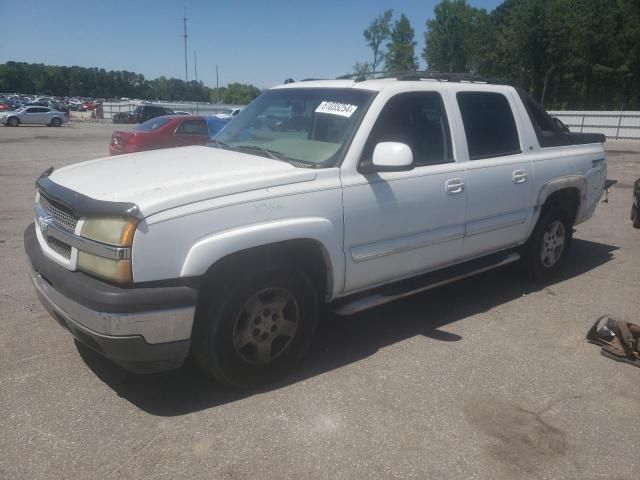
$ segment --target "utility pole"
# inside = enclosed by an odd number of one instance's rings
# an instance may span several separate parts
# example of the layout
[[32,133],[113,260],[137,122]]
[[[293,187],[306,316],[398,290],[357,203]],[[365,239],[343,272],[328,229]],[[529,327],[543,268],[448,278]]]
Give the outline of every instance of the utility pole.
[[219,77],[218,66],[216,63],[216,103],[219,103]]
[[186,8],[185,6],[183,19],[184,31],[183,35],[184,41],[184,49],[185,69],[185,82],[188,82],[188,67],[187,46],[187,25]]
[[197,62],[197,53],[195,49],[194,51],[194,67],[195,77],[195,81],[198,82]]

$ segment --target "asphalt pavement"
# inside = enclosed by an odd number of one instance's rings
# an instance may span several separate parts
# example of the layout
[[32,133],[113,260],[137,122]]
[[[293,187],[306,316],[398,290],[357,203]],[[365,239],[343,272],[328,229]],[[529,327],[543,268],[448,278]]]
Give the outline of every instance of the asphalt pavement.
[[148,376],[132,375],[79,346],[41,307],[27,277],[21,234],[33,218],[34,179],[47,168],[105,156],[113,124],[72,124],[57,128],[38,127],[0,128],[0,479],[9,479],[370,479],[640,479],[640,369],[605,358],[583,338],[593,322],[603,314],[640,324],[640,230],[633,229],[629,218],[633,181],[640,176],[640,143],[607,141],[609,177],[619,181],[591,220],[577,228],[572,256],[560,280],[544,287],[523,280],[514,267],[501,269],[350,317],[324,316],[311,356],[294,377],[270,389],[252,394],[237,394],[208,379],[191,364],[171,373]]

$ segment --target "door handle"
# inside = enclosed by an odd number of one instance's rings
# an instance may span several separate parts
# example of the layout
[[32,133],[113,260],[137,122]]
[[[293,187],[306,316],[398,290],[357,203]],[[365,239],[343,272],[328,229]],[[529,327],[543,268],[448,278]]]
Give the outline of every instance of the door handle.
[[460,178],[453,178],[455,179],[450,179],[445,182],[445,189],[447,194],[456,194],[461,193],[464,189],[464,181]]
[[519,184],[523,183],[527,181],[528,175],[526,171],[522,170],[517,170],[513,172],[513,183]]

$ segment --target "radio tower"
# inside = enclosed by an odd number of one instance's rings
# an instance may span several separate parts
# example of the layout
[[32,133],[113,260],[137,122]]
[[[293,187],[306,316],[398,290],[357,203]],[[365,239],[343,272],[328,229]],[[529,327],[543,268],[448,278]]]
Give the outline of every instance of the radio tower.
[[187,45],[187,25],[186,8],[185,6],[184,13],[183,21],[184,29],[183,37],[184,39],[184,50],[185,70],[185,82],[188,82],[188,66]]

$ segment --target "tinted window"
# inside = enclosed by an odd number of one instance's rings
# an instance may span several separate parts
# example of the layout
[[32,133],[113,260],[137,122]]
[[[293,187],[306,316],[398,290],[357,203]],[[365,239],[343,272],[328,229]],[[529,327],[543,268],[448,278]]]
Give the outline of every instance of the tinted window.
[[166,115],[175,115],[175,112],[170,109],[161,109],[163,113],[161,114]]
[[142,123],[135,127],[136,130],[147,131],[151,131],[156,130],[164,125],[171,120],[168,118],[160,117],[156,117]]
[[535,131],[538,140],[541,147],[549,147],[554,146],[567,145],[571,143],[570,139],[556,124],[551,116],[534,100],[522,90],[517,90],[526,109]]
[[474,160],[514,154],[521,152],[516,125],[511,108],[505,96],[499,93],[481,92],[458,92],[457,98],[462,117],[468,145],[470,159]]
[[206,123],[204,120],[190,120],[184,122],[180,125],[176,131],[176,134],[197,135],[208,136],[208,131]]
[[37,113],[37,111],[38,109],[34,107],[30,108],[28,108],[24,111],[27,113]]
[[398,142],[407,144],[412,149],[415,166],[430,165],[453,162],[450,132],[446,113],[441,96],[435,92],[411,92],[397,95],[390,99],[384,107],[378,118],[365,147],[362,159],[370,162],[376,144],[382,142]]

